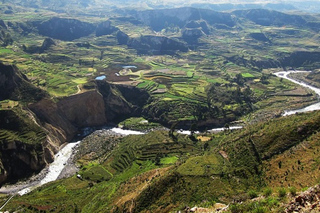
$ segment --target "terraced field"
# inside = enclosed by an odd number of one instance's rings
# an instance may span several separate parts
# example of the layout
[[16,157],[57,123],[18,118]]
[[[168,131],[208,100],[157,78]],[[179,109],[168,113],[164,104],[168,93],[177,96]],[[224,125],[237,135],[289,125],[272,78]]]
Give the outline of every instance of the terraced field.
[[[160,165],[162,158],[174,157],[176,156],[180,157],[187,154],[194,154],[200,151],[198,147],[189,140],[178,135],[173,138],[168,138],[168,131],[158,131],[142,136],[129,136],[123,139],[118,150],[112,154],[112,162],[110,166],[117,171],[121,172],[128,168],[135,162],[139,165],[144,161],[150,160],[156,163],[156,165]],[[140,140],[143,136],[143,142]]]

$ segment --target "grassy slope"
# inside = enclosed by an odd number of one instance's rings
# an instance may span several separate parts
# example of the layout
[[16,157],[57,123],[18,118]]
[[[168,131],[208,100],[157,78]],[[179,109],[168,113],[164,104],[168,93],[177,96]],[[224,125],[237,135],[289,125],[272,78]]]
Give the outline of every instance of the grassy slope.
[[8,143],[18,141],[28,144],[40,144],[46,139],[46,135],[44,131],[31,120],[31,115],[27,112],[23,110],[19,107],[15,107],[15,108],[7,110],[0,110],[0,143]]
[[[108,209],[117,212],[133,210],[137,212],[162,212],[194,205],[210,207],[216,202],[229,203],[232,199],[245,200],[252,196],[263,194],[269,187],[274,194],[257,205],[265,209],[277,209],[283,201],[277,193],[280,188],[288,189],[293,186],[298,190],[318,183],[319,179],[318,171],[319,167],[319,129],[320,111],[281,118],[249,127],[243,130],[230,133],[226,132],[214,136],[212,140],[208,142],[209,147],[203,142],[194,143],[184,136],[178,136],[178,142],[174,142],[168,137],[166,132],[153,132],[143,136],[131,136],[123,139],[104,163],[84,166],[81,173],[86,178],[82,181],[74,177],[49,184],[23,197],[14,199],[9,205],[7,209],[17,209],[22,208],[22,204],[27,208],[46,208],[55,212],[78,209],[84,212],[97,212]],[[171,164],[160,164],[168,160]],[[254,211],[253,207],[248,207],[249,211]],[[98,179],[99,175],[103,175],[104,178]],[[179,158],[171,161],[172,157]],[[238,205],[231,208],[240,208]],[[156,161],[158,156],[161,161]]]

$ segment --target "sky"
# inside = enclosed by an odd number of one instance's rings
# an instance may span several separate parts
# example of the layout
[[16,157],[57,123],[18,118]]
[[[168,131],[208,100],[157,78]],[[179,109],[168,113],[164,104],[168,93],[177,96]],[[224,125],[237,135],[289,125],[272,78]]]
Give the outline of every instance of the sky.
[[[306,2],[302,0],[185,0],[182,2],[194,2],[209,3],[213,4],[220,3],[243,3],[241,4],[248,3],[283,3],[300,2]],[[181,0],[163,0],[165,2],[172,2],[176,1],[181,2]],[[312,0],[310,1],[319,2],[320,5],[320,0]],[[163,1],[161,0],[157,0],[160,2]]]

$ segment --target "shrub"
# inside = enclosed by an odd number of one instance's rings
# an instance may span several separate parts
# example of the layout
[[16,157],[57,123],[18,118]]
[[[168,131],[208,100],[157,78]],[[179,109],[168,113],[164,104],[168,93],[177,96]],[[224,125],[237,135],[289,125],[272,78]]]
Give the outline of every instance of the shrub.
[[292,196],[296,196],[297,192],[295,187],[290,187],[289,189],[290,193]]
[[267,206],[272,207],[280,205],[279,204],[279,203],[278,199],[277,199],[273,197],[268,197],[268,198],[264,200],[264,205]]
[[242,212],[240,204],[231,204],[229,208],[231,212],[232,213],[238,213]]
[[266,188],[263,193],[263,194],[265,197],[269,197],[272,193],[272,189],[270,188]]
[[281,187],[278,191],[278,194],[279,198],[284,198],[286,195],[286,189],[282,188]]
[[255,213],[266,213],[267,211],[267,209],[265,207],[259,206],[252,211]]
[[248,194],[250,198],[251,199],[256,198],[258,195],[256,191],[254,190],[250,190],[248,193]]

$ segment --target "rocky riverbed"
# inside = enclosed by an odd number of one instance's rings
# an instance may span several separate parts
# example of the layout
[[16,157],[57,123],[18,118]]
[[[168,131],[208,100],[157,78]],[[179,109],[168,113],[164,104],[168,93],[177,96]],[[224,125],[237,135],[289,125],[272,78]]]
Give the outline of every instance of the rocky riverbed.
[[[76,153],[79,142],[75,142],[77,143],[70,143],[63,146],[59,152],[55,155],[55,159],[53,163],[48,166],[39,173],[35,175],[28,179],[29,180],[19,182],[15,184],[9,185],[4,186],[0,188],[0,193],[7,194],[16,194],[23,195],[40,186],[47,183],[57,179],[61,173],[61,172],[65,166],[68,162],[69,158]],[[69,170],[68,173],[70,173]]]
[[91,159],[95,159],[99,157],[103,154],[107,152],[112,150],[114,146],[118,143],[120,138],[127,135],[136,134],[145,134],[137,131],[128,130],[124,130],[119,128],[103,128],[103,129],[94,131],[94,132],[86,137],[81,141],[65,144],[61,149],[55,156],[54,162],[49,165],[38,174],[33,176],[27,180],[10,185],[7,185],[1,188],[0,189],[0,193],[7,194],[17,194],[22,195],[26,194],[35,189],[49,182],[54,181],[58,179],[69,177],[77,173],[79,169],[76,164],[76,161],[81,157],[86,157]]

